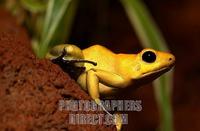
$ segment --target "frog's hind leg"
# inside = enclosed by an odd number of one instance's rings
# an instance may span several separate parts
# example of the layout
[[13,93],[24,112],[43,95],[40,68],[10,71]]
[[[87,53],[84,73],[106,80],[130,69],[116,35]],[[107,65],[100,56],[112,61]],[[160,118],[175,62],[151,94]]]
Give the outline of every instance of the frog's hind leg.
[[57,45],[55,46],[51,49],[49,51],[46,55],[45,57],[48,59],[53,59],[59,57],[63,52],[64,49],[66,52],[66,57],[80,59],[84,59],[84,57],[81,49],[78,47],[74,45],[70,44],[59,44],[61,45]]
[[83,55],[81,49],[74,45],[65,44],[61,44],[63,45],[58,45],[54,47],[47,53],[46,58],[50,59],[53,63],[59,65],[63,70],[63,71],[67,72],[70,76],[72,78],[76,80],[85,70],[84,63],[88,63],[92,64],[96,66],[98,64],[92,61],[86,60],[83,59]]

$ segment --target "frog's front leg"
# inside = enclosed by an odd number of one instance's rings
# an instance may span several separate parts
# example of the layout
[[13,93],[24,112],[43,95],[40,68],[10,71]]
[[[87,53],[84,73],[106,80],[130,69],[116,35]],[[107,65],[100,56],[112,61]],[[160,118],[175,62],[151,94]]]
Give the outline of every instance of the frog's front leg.
[[[86,90],[86,87],[90,95],[94,101],[104,109],[107,113],[111,115],[108,111],[106,111],[101,103],[100,99],[99,84],[99,83],[103,83],[103,84],[111,86],[111,87],[122,88],[127,86],[127,81],[124,80],[121,76],[117,75],[117,74],[102,70],[98,69],[90,69],[90,70],[86,72],[86,73],[79,77],[78,81]],[[122,123],[121,119],[119,115],[117,115],[116,118],[116,126],[118,131],[122,130],[121,129]]]
[[90,95],[95,101],[98,104],[100,100],[99,99],[100,95],[99,88],[99,83],[101,83],[109,87],[116,88],[123,88],[127,86],[128,82],[123,78],[120,75],[110,72],[98,69],[93,68],[87,71],[87,72],[83,74],[78,78],[78,82],[84,89],[88,91]]

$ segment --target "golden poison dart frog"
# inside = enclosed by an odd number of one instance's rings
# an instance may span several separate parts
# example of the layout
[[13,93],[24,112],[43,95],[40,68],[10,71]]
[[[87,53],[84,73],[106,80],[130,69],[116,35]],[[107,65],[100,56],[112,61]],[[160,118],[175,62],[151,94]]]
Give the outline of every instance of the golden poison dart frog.
[[[83,89],[88,92],[91,97],[97,104],[101,105],[100,96],[109,96],[115,94],[120,91],[126,89],[128,87],[140,86],[144,84],[152,81],[157,78],[164,73],[168,71],[173,67],[175,62],[175,58],[172,54],[165,52],[157,51],[153,49],[143,49],[140,53],[136,54],[118,54],[114,53],[108,49],[100,45],[94,45],[90,47],[83,50],[74,45],[66,44],[61,44],[63,45],[58,45],[54,47],[47,53],[46,58],[51,59],[55,63],[60,65],[63,69],[69,73],[71,77],[74,77]],[[122,129],[120,123],[116,124],[118,130]]]

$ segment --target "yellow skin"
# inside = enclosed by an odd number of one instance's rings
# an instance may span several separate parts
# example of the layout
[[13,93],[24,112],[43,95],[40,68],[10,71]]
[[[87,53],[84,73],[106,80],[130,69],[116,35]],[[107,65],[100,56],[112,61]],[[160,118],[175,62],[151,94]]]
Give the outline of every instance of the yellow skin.
[[[77,81],[85,91],[87,91],[97,104],[101,105],[100,99],[100,95],[105,96],[109,96],[117,93],[132,85],[135,86],[141,86],[141,85],[152,81],[164,73],[172,68],[175,62],[175,58],[172,54],[164,52],[156,51],[152,49],[143,49],[140,53],[136,54],[116,54],[104,47],[99,45],[95,45],[81,51],[79,48],[74,45],[64,44],[53,47],[46,56],[46,58],[51,59],[58,57],[62,52],[64,48],[67,53],[66,59],[83,59],[92,61],[97,63],[97,66],[90,64],[85,63],[84,65],[79,63],[80,64],[76,66],[86,66],[86,71],[80,75]],[[144,61],[142,57],[144,53],[148,52],[149,51],[155,54],[156,58],[153,62],[148,62]],[[121,126],[120,122],[116,124],[118,130],[120,130]]]

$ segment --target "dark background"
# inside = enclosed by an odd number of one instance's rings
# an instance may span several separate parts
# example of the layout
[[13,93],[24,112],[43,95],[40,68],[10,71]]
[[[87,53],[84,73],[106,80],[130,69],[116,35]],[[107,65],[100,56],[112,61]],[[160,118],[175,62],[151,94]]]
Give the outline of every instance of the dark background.
[[[174,123],[176,131],[188,131],[192,130],[196,131],[200,130],[200,88],[199,84],[200,78],[200,37],[200,0],[146,0],[144,1],[164,36],[172,53],[176,56],[176,64],[174,78],[172,99],[174,116]],[[75,21],[73,25],[72,32],[69,43],[75,43],[82,48],[84,48],[97,43],[105,46],[117,53],[121,52],[126,53],[136,53],[142,49],[139,41],[123,9],[118,0],[80,0],[80,5],[78,9]],[[159,124],[159,115],[155,100],[152,86],[149,84],[133,92],[133,94],[129,97],[133,99],[141,99],[143,108],[142,112],[133,112],[129,113],[129,125],[123,128],[124,130],[155,131]]]

